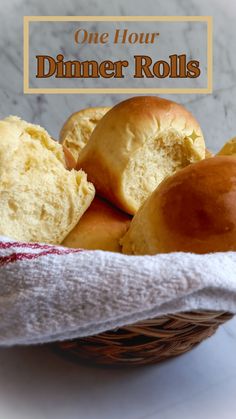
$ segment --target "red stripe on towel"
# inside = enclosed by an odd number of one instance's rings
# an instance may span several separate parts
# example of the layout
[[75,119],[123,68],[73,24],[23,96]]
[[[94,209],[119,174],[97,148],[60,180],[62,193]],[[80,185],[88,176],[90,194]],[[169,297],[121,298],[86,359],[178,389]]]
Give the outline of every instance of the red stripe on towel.
[[34,243],[30,243],[12,242],[0,242],[0,249],[6,249],[14,247],[18,248],[22,248],[39,249],[47,249],[54,248],[54,246],[45,244]]
[[10,255],[6,256],[0,256],[0,266],[3,266],[8,264],[11,263],[23,260],[33,260],[39,258],[43,256],[52,255],[64,255],[74,253],[78,253],[82,251],[82,249],[63,249],[51,248],[49,249],[39,253],[14,253]]

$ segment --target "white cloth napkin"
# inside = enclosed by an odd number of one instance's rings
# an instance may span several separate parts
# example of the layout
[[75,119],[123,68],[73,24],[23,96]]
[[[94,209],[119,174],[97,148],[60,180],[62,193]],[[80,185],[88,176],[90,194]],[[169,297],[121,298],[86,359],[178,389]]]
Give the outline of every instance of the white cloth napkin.
[[216,253],[201,255],[182,253],[163,254],[154,256],[129,256],[101,251],[89,251],[38,244],[15,243],[1,236],[0,241],[0,345],[5,346],[48,342],[91,335],[118,327],[165,314],[199,309],[220,310],[236,313],[236,252]]

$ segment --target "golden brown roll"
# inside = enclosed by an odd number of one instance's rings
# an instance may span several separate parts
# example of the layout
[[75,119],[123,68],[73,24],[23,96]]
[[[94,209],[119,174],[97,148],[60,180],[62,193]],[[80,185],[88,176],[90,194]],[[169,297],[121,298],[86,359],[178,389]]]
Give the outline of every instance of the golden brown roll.
[[92,250],[103,250],[117,252],[121,252],[121,248],[119,241],[127,230],[131,221],[131,217],[117,209],[104,200],[96,196],[91,205],[80,220],[76,227],[71,231],[62,244],[66,247],[82,248]]
[[235,157],[222,156],[208,159],[186,167],[162,182],[145,203],[133,219],[130,228],[122,240],[123,252],[129,254],[135,254],[140,255],[173,252],[177,251],[192,252],[201,254],[211,252],[236,250],[236,161]]
[[93,182],[98,193],[124,211],[131,214],[135,214],[143,202],[163,179],[189,164],[205,158],[205,145],[202,132],[199,125],[193,116],[182,106],[174,102],[156,97],[147,97],[143,96],[132,98],[118,104],[105,115],[92,133],[90,140],[80,153],[77,168],[83,168],[88,175],[89,180]]
[[236,156],[236,137],[233,138],[227,142],[225,144],[222,148],[217,154],[217,155],[221,155]]
[[78,112],[73,113],[67,120],[63,126],[60,133],[60,143],[71,152],[73,156],[76,161],[81,150],[87,143],[93,131],[97,124],[100,120],[110,108],[108,107],[95,107],[91,108],[84,109]]
[[4,235],[20,241],[33,242],[42,242],[54,244],[59,244],[75,226],[94,198],[95,192],[93,185],[87,181],[87,176],[83,171],[67,170],[65,166],[65,159],[62,146],[53,140],[42,127],[28,123],[17,117],[10,117],[0,121],[0,235]]

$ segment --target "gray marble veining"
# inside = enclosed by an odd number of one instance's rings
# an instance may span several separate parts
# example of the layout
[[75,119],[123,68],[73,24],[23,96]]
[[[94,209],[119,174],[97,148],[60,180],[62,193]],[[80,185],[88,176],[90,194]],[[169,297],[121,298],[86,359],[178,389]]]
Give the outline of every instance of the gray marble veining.
[[[85,1],[67,0],[38,1],[20,0],[1,0],[0,31],[0,49],[1,53],[0,72],[0,116],[3,117],[9,114],[17,114],[30,121],[41,124],[56,138],[63,123],[70,113],[87,106],[112,105],[129,96],[120,95],[23,95],[23,53],[22,49],[23,35],[23,15],[101,15],[105,14],[112,15],[212,15],[214,20],[214,89],[213,94],[205,95],[163,95],[184,104],[194,113],[202,126],[208,147],[213,151],[217,151],[223,143],[236,134],[236,122],[235,118],[236,110],[236,55],[234,54],[236,38],[235,29],[236,5],[233,0],[207,0],[169,0],[164,2],[160,0],[155,1],[149,0],[121,0],[114,2],[107,0],[89,0]],[[42,32],[42,43],[44,35]]]

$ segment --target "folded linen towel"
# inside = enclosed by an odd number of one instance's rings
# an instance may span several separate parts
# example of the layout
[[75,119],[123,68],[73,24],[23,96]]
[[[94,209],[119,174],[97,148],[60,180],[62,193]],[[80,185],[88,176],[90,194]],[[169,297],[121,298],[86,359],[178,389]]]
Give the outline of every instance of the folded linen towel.
[[202,309],[207,310],[221,310],[236,313],[236,252],[216,253],[201,255],[185,253],[174,253],[151,256],[130,256],[109,252],[72,249],[35,243],[25,243],[13,242],[6,238],[0,236],[0,345],[7,346],[18,344],[28,344],[49,342],[91,335],[165,314]]

